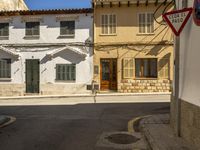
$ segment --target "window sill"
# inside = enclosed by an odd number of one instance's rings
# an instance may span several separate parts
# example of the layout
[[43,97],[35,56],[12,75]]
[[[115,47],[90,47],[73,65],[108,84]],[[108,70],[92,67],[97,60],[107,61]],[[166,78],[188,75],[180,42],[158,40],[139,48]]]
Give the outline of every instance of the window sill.
[[9,36],[0,36],[0,40],[9,40]]
[[57,38],[60,39],[73,38],[75,38],[75,35],[61,35]]
[[151,78],[146,77],[145,79],[145,77],[141,77],[140,79],[140,77],[136,77],[135,80],[158,80],[158,78],[154,78],[150,77]]
[[0,81],[12,81],[12,79],[10,78],[0,78]]
[[41,37],[39,36],[25,36],[24,39],[31,40],[35,39],[39,39]]
[[156,34],[154,33],[138,33],[135,35],[140,36],[151,36]]
[[117,36],[117,34],[99,34],[99,36]]
[[76,83],[76,81],[72,81],[64,80],[55,80],[56,83]]

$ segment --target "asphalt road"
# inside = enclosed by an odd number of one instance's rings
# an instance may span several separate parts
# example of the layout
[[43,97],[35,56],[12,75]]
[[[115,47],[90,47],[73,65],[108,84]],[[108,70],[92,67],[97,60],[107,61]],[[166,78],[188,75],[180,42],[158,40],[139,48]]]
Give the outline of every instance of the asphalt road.
[[4,106],[0,107],[0,115],[7,115],[14,116],[18,119],[14,123],[4,128],[0,128],[0,150],[110,150],[109,148],[97,147],[96,144],[100,136],[104,132],[127,131],[127,125],[128,121],[135,117],[152,114],[167,113],[169,112],[169,103],[131,103],[127,104],[81,104],[73,105],[51,106]]

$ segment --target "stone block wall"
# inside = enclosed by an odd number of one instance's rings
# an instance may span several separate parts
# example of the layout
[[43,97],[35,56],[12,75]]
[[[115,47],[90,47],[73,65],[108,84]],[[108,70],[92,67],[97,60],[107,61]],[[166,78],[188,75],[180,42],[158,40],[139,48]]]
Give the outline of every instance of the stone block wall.
[[152,80],[140,79],[123,79],[118,85],[118,92],[125,93],[144,93],[161,92],[171,92],[171,81],[166,79],[161,80],[157,80],[153,79]]

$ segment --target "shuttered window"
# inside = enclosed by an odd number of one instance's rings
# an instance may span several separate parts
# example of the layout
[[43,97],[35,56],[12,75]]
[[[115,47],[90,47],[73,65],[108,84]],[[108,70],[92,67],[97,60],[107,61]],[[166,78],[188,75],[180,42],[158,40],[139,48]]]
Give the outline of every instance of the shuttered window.
[[26,22],[26,36],[39,36],[40,34],[40,22]]
[[74,64],[57,64],[56,67],[56,80],[61,81],[75,81],[76,79],[76,65]]
[[159,60],[159,78],[162,78],[169,79],[170,73],[170,68],[169,70],[170,66],[170,62],[169,59],[165,58],[167,59],[164,58],[163,60],[163,58]]
[[11,78],[11,59],[0,59],[0,78]]
[[133,78],[134,76],[134,59],[132,58],[124,58],[123,61],[123,78]]
[[9,23],[0,23],[0,37],[5,37],[9,36]]
[[139,78],[157,78],[157,59],[155,58],[146,58],[148,59],[144,58],[145,59],[141,58],[137,58],[136,60],[135,58],[136,77]]
[[108,14],[104,15],[101,15],[101,34],[109,35],[110,34],[116,34],[116,15],[112,14]]
[[68,36],[66,35],[73,36],[74,36],[75,32],[75,21],[61,21],[60,24],[60,35],[65,35]]
[[137,16],[139,17],[138,22],[139,20],[139,33],[146,34],[150,33],[154,33],[154,20],[153,13],[141,13]]

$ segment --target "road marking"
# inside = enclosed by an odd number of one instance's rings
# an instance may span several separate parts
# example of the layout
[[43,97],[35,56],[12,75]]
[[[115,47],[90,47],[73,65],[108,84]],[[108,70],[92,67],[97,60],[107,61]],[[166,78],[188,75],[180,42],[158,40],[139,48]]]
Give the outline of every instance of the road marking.
[[134,128],[134,124],[138,121],[147,117],[150,117],[152,115],[148,115],[146,116],[142,116],[134,118],[128,122],[128,132],[132,133],[136,132]]
[[10,120],[7,122],[1,125],[0,124],[0,128],[2,128],[11,124],[16,121],[16,118],[11,116],[7,116]]

